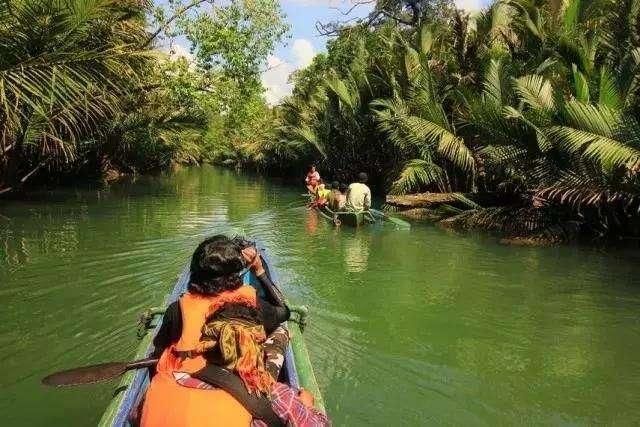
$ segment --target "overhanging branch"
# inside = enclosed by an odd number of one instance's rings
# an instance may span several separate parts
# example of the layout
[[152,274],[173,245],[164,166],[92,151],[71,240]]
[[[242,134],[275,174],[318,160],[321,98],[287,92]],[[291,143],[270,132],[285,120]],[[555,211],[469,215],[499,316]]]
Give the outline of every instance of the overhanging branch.
[[145,42],[143,45],[144,48],[148,47],[158,36],[159,34],[167,29],[173,21],[183,15],[192,8],[197,7],[204,3],[214,4],[214,0],[195,0],[188,5],[184,7],[179,9],[162,25],[157,28]]
[[[421,9],[417,0],[406,1],[404,9],[396,13],[384,8],[374,10],[365,18],[354,18],[344,21],[336,21],[325,23],[318,21],[316,24],[316,30],[320,36],[336,36],[350,24],[354,23],[366,27],[377,25],[382,17],[392,20],[400,24],[415,27],[420,26],[421,16]],[[375,0],[363,0],[358,2],[346,11],[342,11],[337,8],[333,8],[340,11],[342,15],[347,16],[350,14],[359,6],[376,2]]]

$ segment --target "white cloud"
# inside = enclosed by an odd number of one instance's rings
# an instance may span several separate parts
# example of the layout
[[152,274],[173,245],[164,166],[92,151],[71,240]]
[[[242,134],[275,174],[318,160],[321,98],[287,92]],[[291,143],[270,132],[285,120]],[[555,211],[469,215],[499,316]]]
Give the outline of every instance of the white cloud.
[[266,101],[271,105],[277,104],[285,97],[291,94],[293,87],[288,81],[290,74],[299,69],[307,67],[312,61],[316,54],[314,47],[307,39],[296,39],[291,46],[291,50],[292,62],[287,62],[276,56],[270,55],[267,61],[267,69],[262,75],[262,83],[266,91],[265,94]]
[[271,55],[268,59],[267,64],[268,69],[262,75],[262,83],[266,91],[265,94],[266,101],[271,105],[275,105],[285,97],[291,93],[292,89],[292,85],[288,81],[289,75],[294,71],[294,67],[290,64],[275,56]]
[[293,43],[292,48],[292,52],[296,62],[296,66],[299,68],[304,68],[311,64],[312,60],[317,55],[313,46],[308,40],[304,39],[296,39]]
[[469,12],[481,10],[483,7],[483,1],[481,0],[455,0],[455,3],[457,7],[464,10]]

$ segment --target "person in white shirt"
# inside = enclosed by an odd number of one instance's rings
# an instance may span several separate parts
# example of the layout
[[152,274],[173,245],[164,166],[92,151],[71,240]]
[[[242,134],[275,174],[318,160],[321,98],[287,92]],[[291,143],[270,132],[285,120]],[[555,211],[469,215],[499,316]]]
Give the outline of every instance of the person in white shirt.
[[369,188],[366,184],[368,177],[366,173],[363,172],[358,174],[358,181],[349,185],[346,197],[346,209],[350,211],[360,212],[369,210],[371,206],[371,192]]

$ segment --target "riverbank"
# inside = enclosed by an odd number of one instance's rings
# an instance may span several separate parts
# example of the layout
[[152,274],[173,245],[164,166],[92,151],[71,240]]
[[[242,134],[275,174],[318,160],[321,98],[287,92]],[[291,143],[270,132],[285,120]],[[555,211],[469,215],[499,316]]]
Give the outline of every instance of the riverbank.
[[616,218],[617,231],[608,230],[605,234],[601,227],[608,227],[608,224],[593,224],[593,216],[597,206],[583,206],[581,215],[577,216],[570,211],[564,210],[550,201],[535,195],[529,197],[534,199],[530,206],[523,205],[522,200],[512,200],[510,205],[504,205],[504,197],[485,193],[464,194],[458,193],[428,193],[401,195],[387,195],[386,202],[397,214],[416,219],[430,221],[441,227],[462,230],[478,230],[499,233],[501,243],[518,246],[549,246],[562,243],[579,242],[596,243],[636,240],[640,237],[640,220],[631,208]]

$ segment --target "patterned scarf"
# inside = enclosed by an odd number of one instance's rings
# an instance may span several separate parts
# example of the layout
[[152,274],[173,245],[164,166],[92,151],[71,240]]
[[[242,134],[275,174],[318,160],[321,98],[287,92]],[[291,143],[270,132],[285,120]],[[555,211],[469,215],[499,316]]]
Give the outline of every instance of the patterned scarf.
[[202,329],[200,342],[194,351],[205,355],[210,362],[226,368],[236,373],[242,380],[249,393],[263,393],[268,396],[274,381],[265,368],[264,357],[262,345],[266,339],[265,331],[260,319],[260,315],[254,302],[242,297],[235,296],[228,298],[222,298],[215,304],[210,307],[206,322]]

